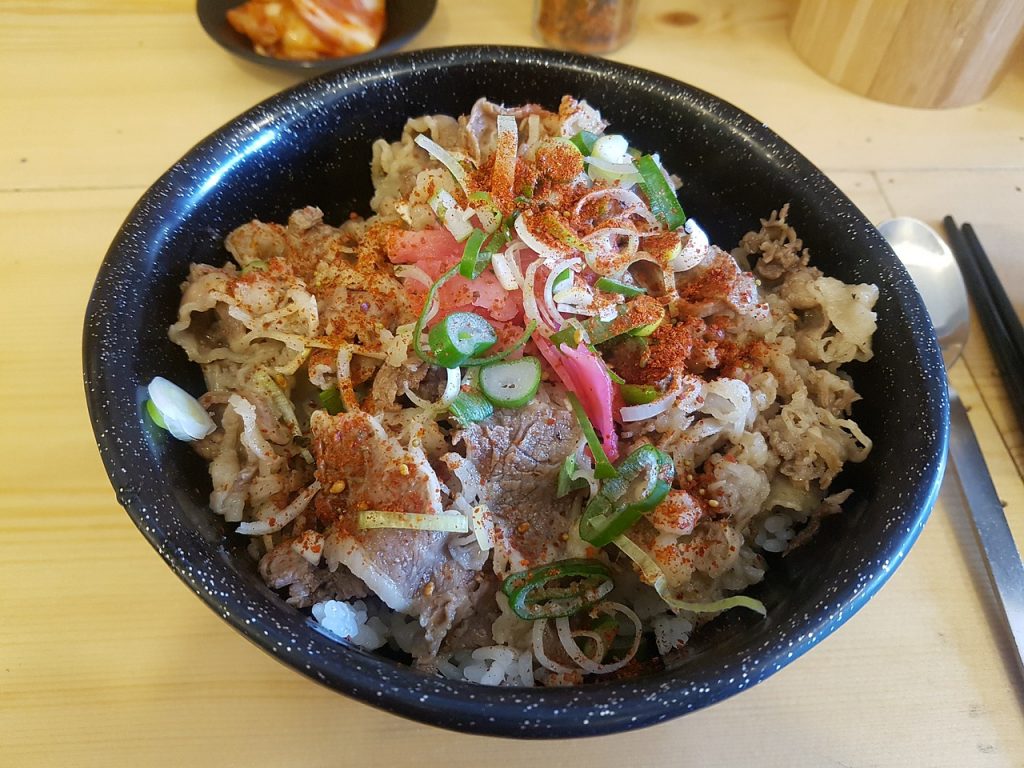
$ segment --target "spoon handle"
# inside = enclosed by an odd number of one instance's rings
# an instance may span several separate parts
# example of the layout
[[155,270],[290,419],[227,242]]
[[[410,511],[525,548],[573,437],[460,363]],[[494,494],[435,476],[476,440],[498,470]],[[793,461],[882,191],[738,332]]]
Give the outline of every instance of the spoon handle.
[[949,390],[951,427],[950,434],[950,454],[984,555],[984,559],[1004,616],[1015,644],[1020,671],[1024,676],[1024,567],[1007,520],[965,409],[956,391],[951,386]]

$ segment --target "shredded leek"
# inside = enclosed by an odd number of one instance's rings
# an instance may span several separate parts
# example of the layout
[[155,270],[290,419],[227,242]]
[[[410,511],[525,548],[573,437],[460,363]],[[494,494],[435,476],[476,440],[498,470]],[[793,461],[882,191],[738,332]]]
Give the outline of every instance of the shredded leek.
[[413,141],[446,167],[463,190],[468,194],[467,175],[460,162],[453,155],[424,134],[420,134]]
[[380,510],[366,510],[359,513],[358,522],[358,527],[364,529],[388,528],[435,531],[458,533],[469,533],[469,520],[462,514],[426,514],[399,512]]
[[688,602],[679,600],[672,595],[663,571],[653,558],[624,534],[614,538],[613,543],[639,567],[645,582],[652,584],[664,602],[674,609],[700,613],[715,613],[737,607],[743,607],[765,616],[766,608],[761,601],[747,596],[737,595],[711,602]]
[[297,418],[294,407],[291,401],[266,368],[260,367],[252,374],[252,381],[256,388],[269,397],[279,417],[291,430],[294,436],[302,436],[302,430]]

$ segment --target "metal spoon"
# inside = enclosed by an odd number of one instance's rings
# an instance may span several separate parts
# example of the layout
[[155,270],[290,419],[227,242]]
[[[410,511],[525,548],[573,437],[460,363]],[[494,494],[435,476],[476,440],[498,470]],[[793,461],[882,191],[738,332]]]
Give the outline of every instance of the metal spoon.
[[[999,603],[1015,643],[1020,671],[1024,676],[1024,567],[989,472],[965,409],[956,391],[950,386],[950,456],[965,497]],[[878,228],[910,273],[923,299],[936,330],[947,371],[957,361],[966,341],[969,328],[968,297],[960,271],[948,246],[930,226],[916,219],[901,217],[883,222]]]

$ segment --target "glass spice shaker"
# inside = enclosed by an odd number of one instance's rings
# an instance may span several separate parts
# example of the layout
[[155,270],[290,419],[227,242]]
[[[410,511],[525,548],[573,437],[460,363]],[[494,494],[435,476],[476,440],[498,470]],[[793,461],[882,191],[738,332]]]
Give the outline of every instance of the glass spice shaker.
[[634,32],[638,0],[535,0],[534,26],[537,34],[549,47],[589,54],[605,54],[620,48],[628,41]]

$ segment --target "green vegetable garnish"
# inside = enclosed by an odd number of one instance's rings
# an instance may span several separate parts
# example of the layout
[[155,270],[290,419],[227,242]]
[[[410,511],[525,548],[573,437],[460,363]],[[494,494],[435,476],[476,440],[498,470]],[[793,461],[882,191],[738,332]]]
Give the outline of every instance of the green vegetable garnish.
[[601,277],[596,282],[596,287],[601,290],[606,292],[619,294],[629,298],[647,293],[645,289],[627,284],[620,281],[605,277]]
[[558,293],[562,288],[564,283],[569,282],[571,285],[572,276],[572,272],[571,268],[566,268],[556,277],[552,284],[552,293]]
[[568,325],[549,337],[550,342],[557,346],[563,344],[573,348],[577,347],[582,342],[582,335],[579,329]]
[[471,391],[467,392],[463,391],[458,394],[449,407],[452,417],[463,426],[467,426],[472,423],[478,422],[490,417],[494,411],[493,405],[479,393]]
[[154,423],[159,427],[166,430],[167,426],[165,421],[162,415],[152,400],[146,400],[146,409],[149,416]]
[[644,155],[636,161],[636,167],[642,178],[641,186],[648,199],[651,210],[657,218],[672,231],[685,224],[686,217],[674,191],[666,180],[658,164],[651,155]]
[[571,407],[580,425],[586,441],[595,461],[595,477],[599,479],[613,478],[616,474],[616,470],[607,457],[601,441],[583,407],[575,393],[569,391],[568,398]]
[[631,527],[646,513],[662,502],[668,494],[674,477],[674,463],[670,456],[651,445],[644,445],[634,451],[619,463],[616,476],[603,482],[600,491],[587,505],[580,522],[580,535],[582,539],[598,547],[605,546]]
[[459,264],[459,275],[471,280],[479,277],[490,262],[491,254],[486,252],[482,253],[481,248],[487,235],[481,230],[475,229],[465,242],[463,254]]
[[590,156],[594,144],[599,137],[590,131],[582,130],[574,136],[570,138],[571,143],[585,156]]
[[441,275],[430,287],[427,293],[423,307],[415,325],[413,333],[413,348],[419,358],[428,364],[440,366],[442,365],[438,360],[421,346],[421,340],[423,328],[426,322],[426,318],[437,292],[443,284],[458,272],[459,268],[457,264]]
[[513,345],[502,351],[485,358],[471,358],[463,362],[462,366],[482,366],[497,362],[504,359],[524,346],[529,341],[532,334],[536,329],[538,324],[536,320],[532,320],[527,326],[521,336]]
[[318,394],[318,398],[323,408],[331,415],[336,415],[346,411],[346,409],[341,394],[338,388],[335,387],[322,391]]
[[627,405],[641,405],[650,403],[658,399],[663,394],[655,387],[650,385],[620,384],[620,392]]
[[503,581],[501,587],[513,611],[522,619],[531,620],[555,618],[572,615],[598,602],[614,588],[609,568],[598,560],[580,559],[568,559],[512,574]]
[[582,478],[573,479],[571,476],[576,471],[577,467],[576,459],[574,453],[567,456],[560,469],[557,481],[556,494],[556,498],[561,498],[574,490],[585,488],[589,486],[588,482]]
[[447,369],[461,366],[468,360],[492,347],[497,341],[497,336],[493,327],[481,316],[471,312],[456,312],[447,316],[430,330],[428,337],[430,349],[438,363]]
[[538,391],[541,379],[541,366],[537,357],[525,356],[517,360],[498,362],[482,368],[479,375],[479,383],[482,394],[494,405],[506,408],[519,408],[531,401]]

